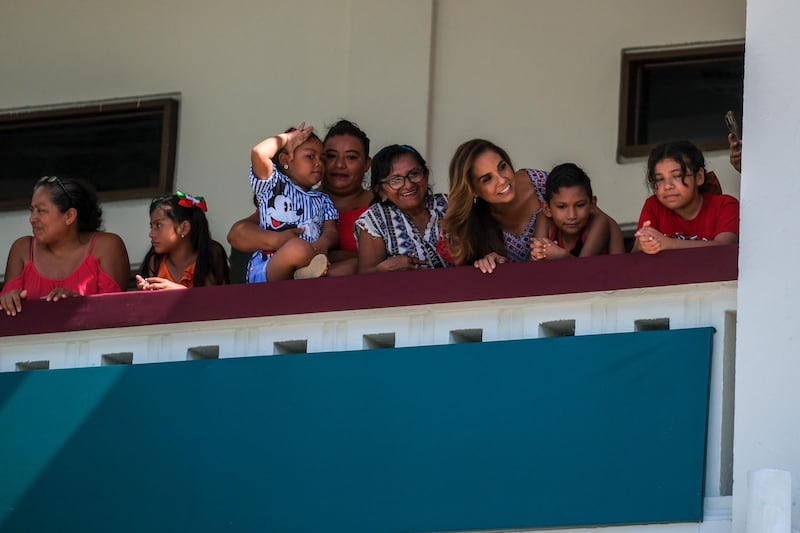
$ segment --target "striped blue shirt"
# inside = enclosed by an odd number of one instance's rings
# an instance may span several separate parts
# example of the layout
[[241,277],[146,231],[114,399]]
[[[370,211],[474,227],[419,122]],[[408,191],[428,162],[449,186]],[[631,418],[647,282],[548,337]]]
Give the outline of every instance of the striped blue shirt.
[[255,176],[251,166],[250,173],[250,182],[257,199],[260,222],[260,226],[264,229],[276,231],[282,231],[293,228],[302,228],[306,231],[299,236],[310,243],[316,241],[321,235],[323,223],[328,220],[338,220],[339,215],[330,198],[325,194],[315,190],[305,191],[292,182],[290,178],[284,174],[275,166],[272,174],[269,179],[262,180]]

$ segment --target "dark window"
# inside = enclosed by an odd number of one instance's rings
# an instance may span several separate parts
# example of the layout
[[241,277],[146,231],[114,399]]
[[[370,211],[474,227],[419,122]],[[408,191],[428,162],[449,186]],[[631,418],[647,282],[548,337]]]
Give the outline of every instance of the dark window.
[[41,176],[50,175],[79,177],[93,183],[102,201],[136,198],[147,198],[172,192],[177,133],[178,100],[168,98],[121,103],[103,104],[98,103],[55,110],[0,114],[0,185],[4,192],[0,201],[0,209],[19,209],[29,205],[33,185]]
[[743,97],[744,60],[744,43],[677,49],[666,49],[642,51],[624,50],[622,54],[622,71],[618,155],[624,157],[646,156],[655,144],[669,140],[686,139],[693,141],[703,150],[727,149],[728,145],[724,114],[731,109],[741,120]]

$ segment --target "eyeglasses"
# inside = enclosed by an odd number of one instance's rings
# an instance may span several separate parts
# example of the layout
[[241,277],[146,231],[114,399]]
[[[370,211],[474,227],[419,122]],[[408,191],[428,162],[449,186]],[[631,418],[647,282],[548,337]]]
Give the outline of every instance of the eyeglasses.
[[64,193],[68,199],[70,206],[73,206],[73,201],[71,196],[61,180],[56,176],[52,176],[45,179],[45,183],[51,184],[56,183],[61,189]]
[[405,176],[399,175],[394,175],[380,182],[383,185],[387,185],[394,190],[398,190],[402,188],[407,180],[414,184],[420,183],[426,174],[421,169],[414,169]]

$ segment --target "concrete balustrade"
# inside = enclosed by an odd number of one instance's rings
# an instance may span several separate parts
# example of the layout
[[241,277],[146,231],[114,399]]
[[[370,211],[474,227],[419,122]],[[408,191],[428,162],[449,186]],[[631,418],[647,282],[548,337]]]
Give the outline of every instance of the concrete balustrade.
[[[730,531],[730,498],[732,482],[733,365],[735,350],[738,247],[669,252],[658,256],[633,255],[590,258],[583,260],[501,266],[494,275],[483,275],[470,268],[275,283],[261,286],[231,286],[162,293],[131,293],[83,298],[54,303],[27,302],[21,316],[0,318],[0,372],[185,361],[200,359],[328,352],[630,332],[657,329],[677,329],[712,326],[714,330],[705,484],[706,522],[685,527],[687,531]],[[663,526],[646,526],[648,531],[659,531]]]

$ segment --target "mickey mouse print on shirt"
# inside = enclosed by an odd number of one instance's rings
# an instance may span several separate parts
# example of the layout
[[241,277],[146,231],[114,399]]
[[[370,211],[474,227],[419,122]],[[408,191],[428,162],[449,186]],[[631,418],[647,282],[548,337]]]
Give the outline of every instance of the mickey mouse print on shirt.
[[272,177],[268,180],[260,180],[251,173],[251,185],[258,199],[260,226],[265,229],[275,231],[284,231],[289,229],[300,228],[305,231],[298,236],[309,242],[313,242],[320,238],[323,224],[327,220],[334,220],[338,219],[338,213],[327,195],[317,191],[303,191],[275,167]]
[[267,201],[267,217],[266,221],[268,229],[279,231],[297,227],[303,212],[302,208],[296,209],[291,199],[284,194],[286,184],[282,182],[277,184],[274,190],[274,195]]

